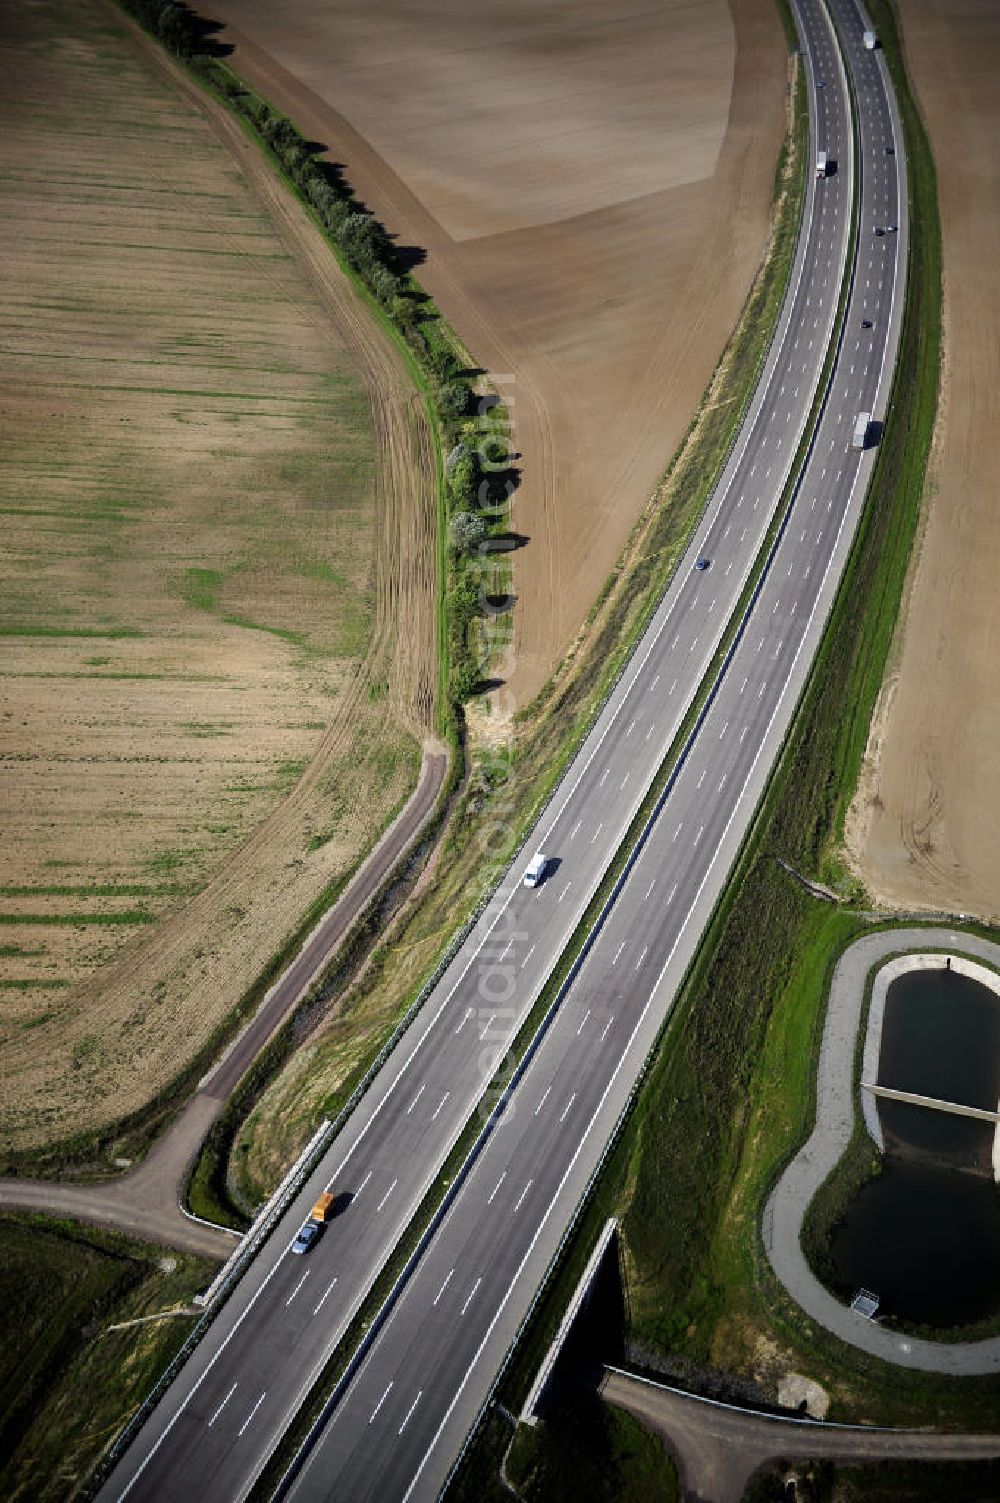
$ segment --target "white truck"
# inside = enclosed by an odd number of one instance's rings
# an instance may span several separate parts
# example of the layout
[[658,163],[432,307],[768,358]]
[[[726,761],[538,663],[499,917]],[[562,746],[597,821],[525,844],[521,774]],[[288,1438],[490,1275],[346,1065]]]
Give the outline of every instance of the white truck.
[[877,34],[874,30],[866,29],[863,33],[863,44],[866,50],[874,51],[878,44]]
[[828,170],[828,154],[824,149],[817,152],[816,163],[816,178],[826,178]]
[[867,412],[861,412],[856,417],[851,445],[852,449],[863,450],[867,447],[868,434],[871,420],[871,415]]

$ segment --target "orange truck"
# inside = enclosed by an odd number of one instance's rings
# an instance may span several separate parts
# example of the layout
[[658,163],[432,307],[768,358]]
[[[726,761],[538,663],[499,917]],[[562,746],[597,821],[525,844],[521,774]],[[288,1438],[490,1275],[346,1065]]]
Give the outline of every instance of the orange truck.
[[336,1197],[331,1193],[325,1192],[319,1196],[312,1209],[311,1216],[314,1221],[324,1224],[332,1217]]

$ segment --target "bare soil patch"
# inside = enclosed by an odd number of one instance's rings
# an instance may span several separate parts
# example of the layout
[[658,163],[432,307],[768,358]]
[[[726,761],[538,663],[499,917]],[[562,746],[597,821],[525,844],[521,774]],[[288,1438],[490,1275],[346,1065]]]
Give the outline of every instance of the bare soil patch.
[[233,67],[342,163],[355,190],[400,241],[427,252],[419,277],[472,354],[505,383],[523,475],[513,506],[513,527],[530,540],[514,559],[514,647],[508,687],[522,707],[540,690],[572,640],[691,418],[734,324],[765,246],[774,170],[784,123],[785,48],[772,0],[670,0],[617,13],[568,0],[554,6],[469,7],[450,0],[431,9],[344,1],[333,8],[302,0],[221,0],[212,13],[229,24],[222,39],[236,44]]
[[994,920],[1000,912],[1000,687],[995,659],[1000,630],[1000,529],[996,505],[1000,487],[1000,456],[995,397],[1000,369],[1000,172],[994,147],[1000,119],[995,60],[1000,56],[1000,13],[985,0],[965,4],[959,17],[946,0],[902,0],[901,11],[908,62],[929,131],[937,165],[944,269],[942,396],[927,486],[927,513],[887,678],[873,723],[861,780],[848,823],[848,851],[859,875],[879,901],[902,907],[969,912]]
[[3,3],[0,120],[0,255],[4,261],[0,603],[4,852],[0,878],[1,1143],[19,1149],[88,1130],[138,1108],[168,1083],[221,1023],[312,901],[356,864],[415,782],[421,739],[432,725],[435,678],[435,477],[427,418],[393,343],[360,304],[308,216],[272,177],[247,137],[108,5]]

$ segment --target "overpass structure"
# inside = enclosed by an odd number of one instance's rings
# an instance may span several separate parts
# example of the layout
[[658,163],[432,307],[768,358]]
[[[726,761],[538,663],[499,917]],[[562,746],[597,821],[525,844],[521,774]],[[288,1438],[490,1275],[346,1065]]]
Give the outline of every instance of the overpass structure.
[[[281,1490],[298,1499],[411,1499],[438,1495],[632,1094],[741,843],[793,715],[846,561],[874,458],[850,447],[857,412],[884,420],[899,329],[907,234],[903,145],[884,61],[862,45],[863,21],[852,0],[800,0],[797,11],[809,88],[812,147],[822,142],[837,171],[809,182],[797,251],[779,324],[743,426],[685,560],[611,697],[529,839],[559,863],[545,884],[530,892],[519,882],[526,857],[512,867],[371,1086],[154,1409],[135,1432],[100,1493],[101,1499],[245,1499],[435,1178],[589,904],[675,737],[735,612],[780,507],[786,506],[766,566],[678,768],[503,1111],[488,1123],[421,1255],[372,1328],[345,1384]],[[317,1193],[329,1187],[351,1200],[305,1260],[288,1248]],[[804,438],[809,444],[789,502],[786,491]]]

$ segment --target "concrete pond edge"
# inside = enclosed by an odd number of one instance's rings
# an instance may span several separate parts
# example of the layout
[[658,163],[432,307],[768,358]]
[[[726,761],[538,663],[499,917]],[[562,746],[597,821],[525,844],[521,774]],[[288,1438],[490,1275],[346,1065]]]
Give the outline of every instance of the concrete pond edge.
[[904,960],[901,970],[913,968],[914,960],[927,960],[929,950],[952,955],[952,961],[978,961],[992,972],[1000,971],[1000,945],[951,928],[919,926],[880,930],[857,940],[840,955],[831,983],[816,1078],[816,1109],[814,1129],[780,1177],[765,1206],[762,1225],[763,1246],[777,1279],[809,1318],[851,1346],[895,1365],[957,1377],[1000,1373],[1000,1335],[969,1342],[932,1341],[885,1328],[844,1306],[811,1272],[801,1247],[802,1222],[811,1200],[848,1147],[861,1106],[860,1080],[856,1078],[856,1049],[870,975],[889,961]]

